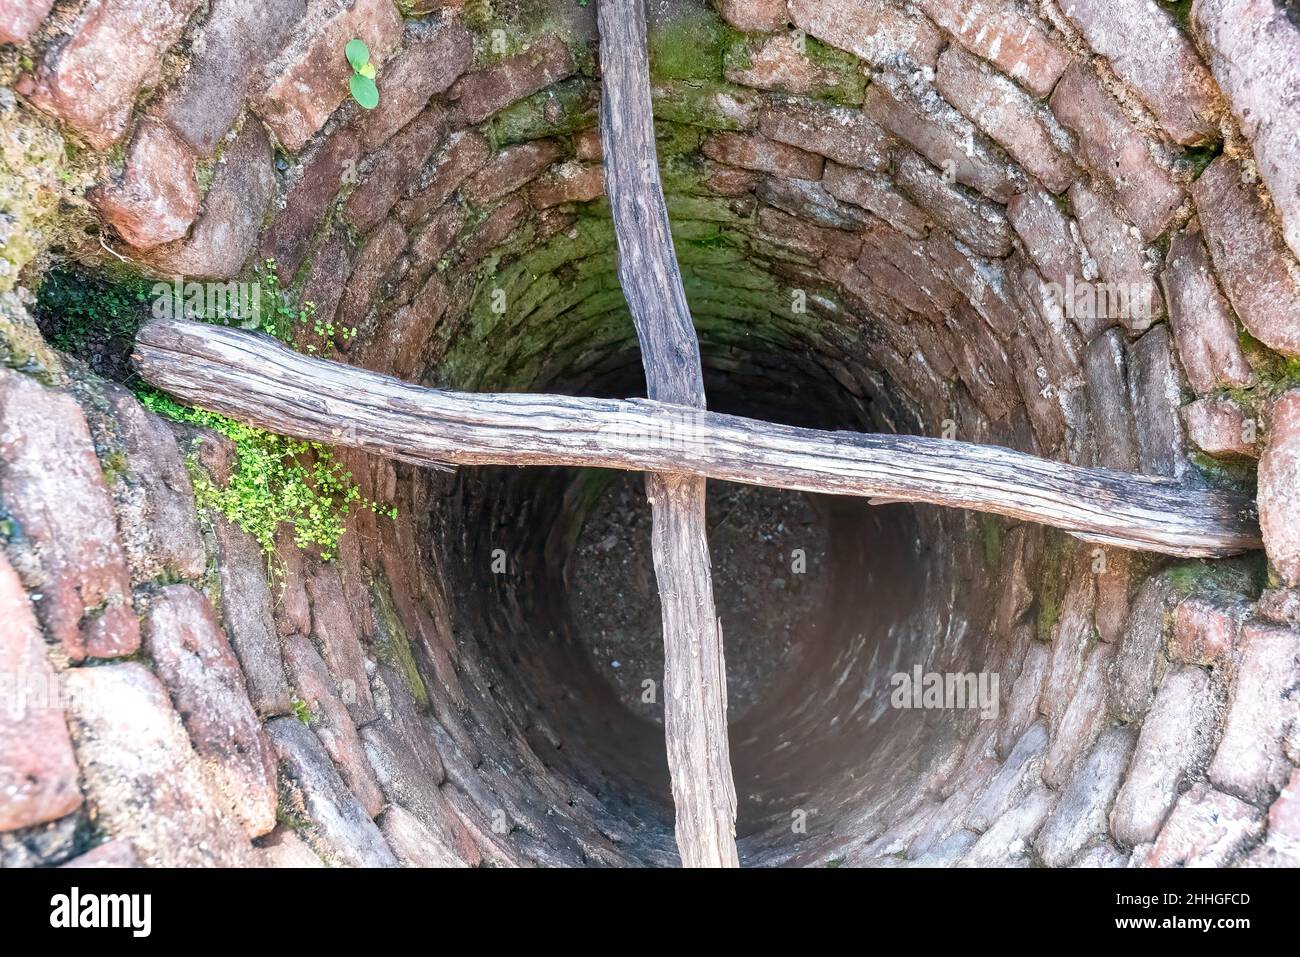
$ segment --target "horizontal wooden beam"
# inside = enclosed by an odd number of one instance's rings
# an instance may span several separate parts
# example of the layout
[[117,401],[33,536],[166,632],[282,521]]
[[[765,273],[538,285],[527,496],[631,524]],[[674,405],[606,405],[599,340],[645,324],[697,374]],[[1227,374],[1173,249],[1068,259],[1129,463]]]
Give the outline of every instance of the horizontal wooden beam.
[[615,400],[523,394],[470,394],[428,389],[350,366],[299,354],[266,335],[183,320],[154,320],[139,331],[133,358],[144,380],[191,403],[282,434],[361,449],[424,465],[564,465],[681,473],[755,485],[967,508],[1057,527],[1088,541],[1178,556],[1215,557],[1262,548],[1254,499],[1239,493],[1199,488],[1175,480],[1069,465],[1002,448],[927,437],[831,432],[797,428],[646,400]]

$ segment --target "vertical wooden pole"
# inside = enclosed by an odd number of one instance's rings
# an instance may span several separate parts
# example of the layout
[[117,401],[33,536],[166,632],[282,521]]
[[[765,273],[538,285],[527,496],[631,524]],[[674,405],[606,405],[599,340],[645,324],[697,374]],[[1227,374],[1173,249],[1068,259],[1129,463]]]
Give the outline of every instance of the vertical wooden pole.
[[[736,798],[730,763],[726,713],[726,679],[722,636],[713,598],[705,518],[705,480],[685,475],[649,473],[646,488],[653,511],[653,557],[662,603],[665,652],[664,700],[666,740],[676,814],[676,838],[684,867],[738,867],[735,839]],[[658,166],[650,88],[644,0],[601,0],[598,12],[602,76],[601,127],[606,185],[618,241],[620,279],[639,337],[650,399],[704,409],[706,405],[699,347],[676,260]]]

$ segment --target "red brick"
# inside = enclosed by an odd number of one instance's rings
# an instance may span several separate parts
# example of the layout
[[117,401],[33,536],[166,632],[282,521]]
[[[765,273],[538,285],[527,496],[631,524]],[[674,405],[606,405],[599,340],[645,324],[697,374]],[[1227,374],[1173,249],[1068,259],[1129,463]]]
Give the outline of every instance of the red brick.
[[194,159],[182,142],[164,124],[146,118],[140,124],[127,153],[124,171],[111,181],[92,190],[89,197],[104,218],[128,244],[142,251],[180,238],[185,235],[198,212],[201,200],[194,170]]
[[829,162],[825,168],[824,185],[830,194],[841,200],[866,209],[914,239],[924,238],[928,230],[929,218],[901,194],[888,178],[857,169],[844,167]]
[[1293,254],[1300,258],[1300,166],[1295,159],[1300,153],[1300,104],[1291,94],[1300,82],[1300,29],[1291,6],[1289,12],[1279,0],[1198,0],[1192,14],[1209,51],[1212,70],[1252,148],[1260,176],[1267,185],[1282,221],[1285,238]]
[[250,82],[262,65],[277,57],[307,9],[306,0],[214,0],[205,22],[189,36],[190,63],[187,70],[179,76],[153,109],[198,156],[210,157],[242,111]]
[[297,271],[305,257],[313,236],[335,198],[343,181],[355,178],[357,165],[362,158],[362,145],[356,133],[347,125],[335,131],[312,155],[305,165],[300,179],[289,191],[283,209],[263,236],[260,255],[275,260],[280,280],[287,281]]
[[1282,738],[1300,711],[1300,705],[1295,698],[1295,689],[1300,682],[1300,632],[1276,626],[1250,623],[1241,630],[1237,675],[1231,690],[1222,739],[1209,770],[1210,781],[1223,790],[1257,804],[1268,803],[1289,778],[1293,770],[1283,750]]
[[723,18],[734,27],[745,32],[770,32],[784,28],[787,24],[788,18],[785,0],[715,0],[715,4]]
[[918,0],[920,6],[937,24],[957,38],[965,47],[1021,82],[1038,97],[1047,96],[1073,57],[1051,34],[1043,22],[1010,0]]
[[197,754],[204,761],[226,811],[243,826],[249,837],[258,837],[275,828],[277,803],[276,770],[270,747],[249,699],[241,667],[217,620],[215,612],[207,598],[188,585],[172,585],[160,589],[149,599],[143,622],[146,649],[185,726]]
[[1200,783],[1194,786],[1180,798],[1144,863],[1148,867],[1224,867],[1230,864],[1239,851],[1259,836],[1263,829],[1262,815],[1258,810],[1239,800]]
[[[356,0],[315,20],[310,13],[296,33],[296,38],[282,54],[264,69],[265,80],[255,92],[252,100],[253,108],[267,123],[283,147],[291,152],[297,152],[322,128],[329,117],[348,97],[348,82],[352,69],[344,54],[344,47],[352,38],[360,38],[368,45],[372,62],[378,69],[401,41],[403,24],[397,5],[389,0]],[[385,80],[382,70],[376,80],[382,96]]]
[[1211,392],[1221,386],[1244,387],[1250,383],[1252,374],[1241,349],[1235,317],[1211,270],[1209,254],[1202,239],[1199,224],[1194,220],[1173,236],[1162,277],[1162,284],[1168,304],[1170,319],[1183,368],[1193,389],[1202,394]]
[[577,69],[566,43],[555,35],[548,35],[521,52],[485,69],[464,76],[450,89],[449,98],[457,103],[461,114],[468,124],[477,124],[502,108],[573,74]]
[[1066,0],[1061,6],[1064,14],[1074,23],[1093,50],[1105,57],[1118,76],[1139,95],[1174,140],[1186,146],[1216,138],[1218,130],[1212,119],[1214,82],[1188,39],[1169,14],[1147,0]]
[[951,46],[940,56],[935,87],[944,98],[978,126],[990,138],[1005,148],[1024,168],[1054,193],[1061,193],[1079,176],[1078,171],[1068,154],[1072,147],[1069,136],[1043,107],[1019,87],[959,47]]
[[821,179],[824,161],[822,157],[767,138],[758,134],[717,133],[704,140],[702,152],[715,161],[742,168],[773,174],[781,177],[814,181]]
[[1226,157],[1219,157],[1193,185],[1193,194],[1215,269],[1238,316],[1253,335],[1268,346],[1287,355],[1300,356],[1300,267],[1271,218],[1255,184],[1244,182],[1240,165]]
[[408,197],[397,204],[396,213],[403,223],[410,225],[418,223],[443,204],[462,184],[466,179],[483,167],[492,154],[490,145],[480,134],[472,131],[453,135],[443,151],[408,191]]
[[771,139],[822,155],[842,165],[883,172],[889,169],[893,140],[880,126],[868,119],[858,110],[792,102],[773,104],[762,111],[759,121],[760,132]]
[[1085,163],[1110,183],[1121,205],[1147,241],[1152,241],[1168,228],[1185,198],[1184,190],[1152,159],[1147,139],[1126,118],[1120,106],[1103,87],[1099,78],[1090,66],[1076,60],[1063,74],[1051,97],[1051,109],[1058,119],[1078,136],[1081,155]]
[[927,243],[927,253],[931,261],[953,287],[961,293],[989,326],[1002,339],[1009,339],[1019,331],[1019,317],[1017,307],[1008,293],[1006,275],[1000,263],[980,259],[960,250],[946,233],[934,231]]
[[443,255],[451,246],[466,223],[466,212],[460,204],[452,203],[445,206],[436,213],[415,233],[406,252],[404,261],[405,272],[393,297],[393,303],[404,305],[412,300]]
[[707,167],[708,173],[705,183],[708,190],[713,194],[730,198],[749,197],[755,190],[759,177],[754,171],[744,170],[710,162]]
[[530,199],[535,209],[546,209],[563,203],[592,201],[604,195],[604,178],[603,167],[598,164],[565,163],[555,168],[537,180],[530,189]]
[[1257,423],[1239,403],[1227,397],[1206,397],[1182,407],[1181,414],[1190,441],[1206,453],[1213,456],[1234,456],[1258,458],[1260,454],[1259,441],[1255,434],[1258,428]]
[[495,155],[482,169],[467,180],[461,188],[463,196],[472,206],[486,206],[530,182],[560,157],[563,152],[558,143],[552,140],[540,140],[505,148]]
[[1081,180],[1070,187],[1069,196],[1087,250],[1096,263],[1101,277],[1119,295],[1109,297],[1110,317],[1118,319],[1132,332],[1143,332],[1166,313],[1155,275],[1155,265],[1147,253],[1147,248],[1136,228],[1128,222],[1110,197]]
[[808,256],[815,261],[829,256],[837,259],[856,260],[861,253],[861,239],[848,232],[813,225],[779,210],[763,206],[758,213],[761,235],[769,241],[794,250]]
[[49,638],[60,643],[71,660],[129,655],[138,650],[139,636],[125,558],[118,541],[115,517],[82,412],[70,396],[44,388],[27,376],[0,368],[0,502],[15,527],[9,542],[10,554],[28,586],[42,595],[36,610]]
[[952,168],[956,181],[976,189],[996,202],[1005,203],[1024,188],[1024,175],[997,156],[984,137],[969,120],[927,88],[916,86],[895,76],[884,75],[869,87],[864,105],[866,115],[924,156],[938,168]]
[[175,243],[153,248],[148,258],[155,269],[170,275],[198,278],[234,278],[254,248],[264,215],[274,193],[275,182],[271,144],[260,122],[250,117],[237,138],[223,154],[199,214],[188,237]]
[[905,10],[890,0],[788,0],[789,17],[799,29],[830,45],[852,53],[876,66],[884,66],[899,54],[904,54],[919,65],[933,67],[943,43],[942,35],[928,19]]
[[350,329],[359,327],[379,298],[384,280],[393,269],[407,243],[407,236],[399,223],[390,218],[369,236],[354,260],[353,268],[336,314],[336,323]]
[[914,153],[903,151],[898,160],[896,182],[911,199],[957,239],[980,255],[999,258],[1012,250],[1011,229],[1004,210],[1001,206],[945,182],[938,170]]
[[121,0],[86,4],[73,25],[67,43],[49,48],[34,75],[24,76],[17,88],[35,105],[65,121],[97,149],[106,149],[122,136],[129,119],[137,91],[156,80],[165,51],[179,40],[189,17],[200,6],[200,0]]
[[448,110],[434,102],[372,156],[361,182],[348,197],[343,206],[344,217],[363,234],[376,227],[387,216],[426,161],[445,139],[449,129]]
[[1235,603],[1210,597],[1194,596],[1183,600],[1175,609],[1172,634],[1169,647],[1171,657],[1183,663],[1210,666],[1223,666],[1230,662],[1235,648],[1237,634],[1249,610],[1244,602]]
[[59,819],[82,805],[77,768],[61,707],[58,680],[48,660],[44,642],[27,595],[4,553],[0,551],[0,632],[0,679],[4,693],[0,698],[0,796],[0,833]]
[[1258,468],[1258,501],[1265,546],[1270,561],[1288,585],[1294,587],[1300,586],[1300,389],[1292,389],[1274,401],[1268,411],[1268,440]]
[[724,71],[725,78],[731,82],[759,89],[799,95],[808,95],[820,90],[834,88],[845,80],[842,73],[819,64],[806,54],[799,41],[792,34],[782,33],[751,42],[746,51],[744,64],[728,63]]
[[129,840],[111,840],[60,865],[61,868],[94,869],[121,868],[138,868],[142,866],[138,855]]
[[600,162],[603,158],[603,146],[601,140],[601,134],[599,129],[587,129],[575,135],[574,140],[574,149],[575,157],[579,160],[589,162]]
[[1300,845],[1300,768],[1293,771],[1287,784],[1269,810],[1268,825],[1270,838],[1282,838]]
[[514,234],[528,210],[527,200],[520,194],[515,194],[500,205],[486,218],[474,232],[472,237],[460,251],[460,261],[466,265],[474,264]]
[[351,122],[364,142],[375,145],[385,142],[425,110],[431,97],[446,92],[471,63],[473,52],[472,39],[463,25],[456,21],[441,21],[428,29],[412,28],[409,45],[392,59],[378,79],[381,92],[379,105],[372,111],[360,111]]
[[1028,191],[1014,197],[1007,207],[1007,217],[1012,226],[1021,237],[1028,255],[1044,278],[1052,285],[1050,290],[1055,304],[1089,339],[1111,324],[1104,310],[1092,308],[1095,304],[1083,293],[1092,287],[1084,285],[1098,278],[1083,257],[1085,251],[1079,242],[1071,220],[1059,209],[1051,195],[1036,185]]
[[[22,44],[40,24],[53,6],[53,0],[0,0],[0,43],[9,44]],[[780,5],[784,12],[784,1]]]

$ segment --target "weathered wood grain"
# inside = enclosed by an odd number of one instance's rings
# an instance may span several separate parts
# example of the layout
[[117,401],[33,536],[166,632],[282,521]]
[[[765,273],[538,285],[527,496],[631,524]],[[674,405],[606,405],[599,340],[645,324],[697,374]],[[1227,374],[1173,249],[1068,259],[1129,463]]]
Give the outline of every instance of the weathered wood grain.
[[1262,548],[1254,499],[1237,493],[1199,488],[1171,479],[1069,465],[1002,448],[927,437],[830,432],[784,426],[643,399],[619,400],[521,394],[466,394],[424,388],[364,370],[302,355],[261,334],[181,320],[155,320],[142,328],[136,339],[135,363],[144,380],[184,400],[279,433],[366,450],[423,465],[567,465],[678,473],[763,486],[968,508],[1061,528],[1089,541],[1178,556],[1213,557]]
[[[723,639],[713,597],[705,511],[706,480],[695,475],[649,473],[646,477],[648,498],[653,512],[652,551],[663,612],[665,734],[676,814],[676,839],[684,866],[738,867],[735,839],[736,799],[729,755]],[[620,282],[638,333],[649,396],[654,400],[702,409],[706,404],[699,348],[677,262],[658,167],[650,87],[644,0],[600,0],[598,16],[602,70],[601,128],[605,181],[615,226]]]

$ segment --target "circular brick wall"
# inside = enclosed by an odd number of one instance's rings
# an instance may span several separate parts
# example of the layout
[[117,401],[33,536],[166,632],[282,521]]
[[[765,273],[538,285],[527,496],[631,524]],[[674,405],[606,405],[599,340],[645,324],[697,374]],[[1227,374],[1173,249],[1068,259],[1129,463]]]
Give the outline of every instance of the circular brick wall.
[[[1300,448],[1300,200],[1294,162],[1300,116],[1288,94],[1300,50],[1293,11],[1270,0],[1146,2],[683,0],[650,11],[659,160],[713,408],[813,427],[937,435],[1199,483],[1257,484],[1267,553],[1191,564],[1089,546],[1050,530],[952,510],[824,499],[714,510],[751,553],[718,569],[716,591],[743,596],[724,622],[732,681],[759,689],[731,729],[743,864],[1295,865],[1300,751],[1300,509],[1295,490]],[[58,688],[0,714],[0,860],[21,865],[92,859],[154,863],[675,864],[672,818],[656,701],[619,693],[656,675],[611,675],[591,636],[601,602],[623,608],[629,667],[653,661],[654,622],[635,621],[636,523],[603,542],[583,539],[615,501],[606,476],[561,470],[468,469],[438,474],[359,454],[343,455],[365,495],[396,504],[396,519],[359,512],[328,563],[283,539],[274,587],[255,542],[224,519],[196,515],[187,455],[221,483],[233,450],[216,435],[169,426],[96,372],[96,356],[58,353],[45,342],[26,308],[51,265],[197,281],[248,279],[271,259],[282,283],[339,329],[333,357],[432,387],[628,396],[644,389],[634,331],[620,292],[596,126],[599,74],[593,7],[324,0],[36,3],[0,0],[4,259],[0,263],[0,595],[0,663],[26,687]],[[993,695],[981,708],[897,708],[894,676],[915,672],[974,675]],[[779,592],[817,583],[817,598],[777,652],[752,642],[753,614],[789,612]],[[378,68],[379,108],[364,112],[348,99],[344,43],[363,37]],[[813,515],[805,531],[774,530],[770,515]]]

